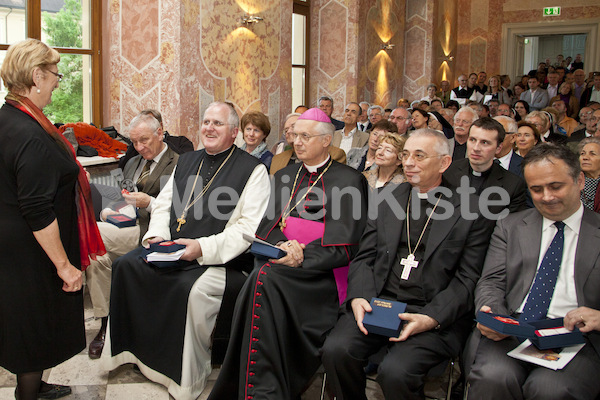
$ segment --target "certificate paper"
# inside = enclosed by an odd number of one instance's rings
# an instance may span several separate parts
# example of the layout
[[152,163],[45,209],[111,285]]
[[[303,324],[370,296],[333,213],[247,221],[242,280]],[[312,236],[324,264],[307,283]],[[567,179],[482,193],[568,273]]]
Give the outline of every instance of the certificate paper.
[[545,367],[554,370],[563,369],[575,356],[585,344],[580,344],[563,348],[559,350],[550,349],[546,350],[539,350],[528,340],[526,340],[513,350],[506,354],[511,357]]

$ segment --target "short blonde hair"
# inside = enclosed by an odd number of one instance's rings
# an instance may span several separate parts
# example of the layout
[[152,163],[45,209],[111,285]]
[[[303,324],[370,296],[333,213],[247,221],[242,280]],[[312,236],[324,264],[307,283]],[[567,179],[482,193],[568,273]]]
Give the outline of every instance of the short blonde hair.
[[400,135],[396,133],[386,132],[379,140],[380,143],[387,143],[392,145],[396,151],[399,159],[401,159],[401,154],[403,151],[405,143],[407,139],[405,135]]
[[46,69],[48,66],[58,64],[60,57],[59,53],[44,43],[36,39],[26,39],[10,46],[6,54],[0,73],[2,79],[8,90],[14,93],[22,94],[34,86],[32,74],[35,68]]

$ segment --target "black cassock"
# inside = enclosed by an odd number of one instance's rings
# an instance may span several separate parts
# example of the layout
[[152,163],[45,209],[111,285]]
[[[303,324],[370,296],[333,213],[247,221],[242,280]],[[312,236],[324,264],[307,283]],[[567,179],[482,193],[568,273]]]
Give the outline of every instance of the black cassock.
[[[340,303],[332,269],[347,266],[355,254],[359,240],[365,226],[367,203],[367,186],[363,175],[333,160],[330,167],[305,198],[289,216],[324,223],[324,235],[306,245],[303,264],[300,268],[296,268],[257,261],[237,300],[233,320],[231,339],[221,371],[209,399],[248,399],[252,398],[289,399],[299,396],[320,365],[319,352],[327,334],[336,323]],[[293,207],[303,194],[329,165],[329,161],[312,174],[301,164],[291,165],[275,174],[274,191],[269,209],[276,212],[264,217],[256,235],[272,244],[288,240],[279,227],[282,212],[288,201],[296,177],[299,172],[292,202],[289,207]],[[340,198],[338,192],[345,190],[355,195],[345,194]],[[319,191],[325,195],[318,198]]]

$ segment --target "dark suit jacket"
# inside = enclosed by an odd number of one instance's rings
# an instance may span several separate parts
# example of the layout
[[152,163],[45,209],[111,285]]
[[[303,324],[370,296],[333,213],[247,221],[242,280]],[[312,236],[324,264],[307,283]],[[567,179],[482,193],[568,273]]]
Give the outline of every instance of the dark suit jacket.
[[[477,286],[475,294],[476,311],[484,305],[491,307],[492,312],[507,315],[513,314],[524,300],[535,277],[539,258],[542,229],[542,216],[535,208],[518,213],[512,214],[498,222],[493,234],[485,262],[482,276]],[[600,310],[600,239],[600,215],[584,208],[575,257],[575,286],[578,305]],[[600,332],[595,331],[586,335],[600,356]]]
[[[492,164],[490,173],[483,185],[482,190],[492,187],[500,187],[506,190],[511,198],[509,204],[489,206],[489,210],[496,215],[508,206],[509,212],[521,211],[527,208],[526,203],[526,198],[527,188],[524,180],[518,176],[506,170],[497,163]],[[453,161],[449,168],[445,171],[444,176],[453,186],[458,187],[463,176],[467,176],[470,172],[468,159]],[[501,200],[498,194],[494,193],[488,197],[491,200]]]
[[335,130],[343,129],[345,125],[344,122],[333,118],[331,118],[331,121],[335,128]]
[[593,88],[593,86],[587,88],[583,91],[579,102],[580,104],[580,108],[581,108],[585,107],[590,100],[592,94]]
[[[369,121],[366,127],[366,130],[363,132],[370,132],[370,129],[371,131],[373,125],[371,125],[373,124]],[[359,124],[357,121],[357,127],[360,131],[361,130],[359,126]]]
[[586,137],[585,133],[586,129],[585,127],[581,129],[573,132],[571,136],[568,138],[568,142],[579,142],[585,138],[587,138]]
[[567,143],[568,137],[558,133],[552,132],[550,132],[550,133],[547,139],[546,139],[548,142],[560,145],[563,145]]
[[[278,171],[284,168],[288,165],[293,154],[293,149],[289,149],[285,151],[274,156],[271,161],[271,165],[269,171],[270,175],[274,175]],[[344,151],[337,147],[330,145],[328,151],[331,157],[336,161],[342,164],[346,164],[346,155]]]
[[[152,172],[149,176],[144,188],[144,192],[152,197],[156,197],[159,193],[161,188],[160,184],[161,177],[164,176],[169,177],[178,161],[179,155],[169,147],[168,148]],[[129,160],[125,166],[123,173],[125,179],[133,180],[135,172],[142,162],[145,162],[141,155],[137,155]],[[150,216],[146,209],[140,208],[138,210],[140,229],[140,239],[144,236],[148,229]]]
[[[450,199],[443,197],[447,204],[440,203],[439,207],[444,207],[443,211],[436,210],[436,214],[440,212],[449,213],[448,210],[454,210],[449,218],[441,220],[432,219],[424,256],[418,267],[423,269],[425,297],[430,300],[420,312],[434,318],[440,325],[440,329],[450,328],[457,321],[472,318],[469,314],[473,307],[474,288],[480,274],[492,229],[493,223],[480,217],[470,220],[461,217],[461,200],[456,192],[452,191]],[[389,186],[396,203],[391,200],[378,203],[376,217],[370,213],[366,228],[360,242],[358,254],[350,265],[347,300],[358,298],[370,299],[380,294],[392,267],[396,260],[400,239],[405,233],[401,219],[404,215],[398,215],[394,211],[399,205],[402,209],[396,211],[403,214],[412,188],[408,182],[395,187]],[[469,205],[471,212],[478,212],[477,205],[478,197],[470,194],[464,202],[463,207]]]
[[521,166],[522,165],[523,157],[513,152],[509,165],[508,171],[512,172],[513,174],[517,175],[522,178],[524,178],[523,176],[523,172]]

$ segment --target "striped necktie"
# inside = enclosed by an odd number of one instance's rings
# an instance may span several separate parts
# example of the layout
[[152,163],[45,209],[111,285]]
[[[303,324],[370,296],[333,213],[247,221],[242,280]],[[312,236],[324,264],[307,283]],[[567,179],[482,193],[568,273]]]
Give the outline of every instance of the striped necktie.
[[136,184],[139,191],[144,191],[144,187],[147,181],[150,174],[150,168],[152,164],[153,160],[147,160],[137,181]]

